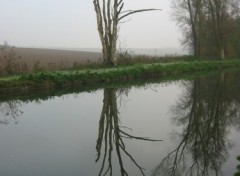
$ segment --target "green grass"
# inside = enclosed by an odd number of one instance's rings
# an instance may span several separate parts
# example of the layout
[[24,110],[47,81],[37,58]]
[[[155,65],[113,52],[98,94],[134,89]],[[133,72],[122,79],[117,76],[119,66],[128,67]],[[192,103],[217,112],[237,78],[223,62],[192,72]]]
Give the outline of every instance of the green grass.
[[0,78],[0,90],[3,91],[24,90],[44,88],[64,87],[69,86],[75,85],[82,86],[92,86],[113,83],[124,82],[128,82],[134,80],[144,80],[154,78],[158,78],[162,77],[169,76],[179,75],[187,73],[195,73],[201,71],[217,70],[227,68],[240,68],[240,60],[227,60],[225,61],[193,61],[189,62],[185,61],[170,63],[162,63],[142,64],[138,64],[126,66],[122,66],[111,68],[87,69],[76,70],[62,71],[57,71],[39,72],[35,73],[12,76]]

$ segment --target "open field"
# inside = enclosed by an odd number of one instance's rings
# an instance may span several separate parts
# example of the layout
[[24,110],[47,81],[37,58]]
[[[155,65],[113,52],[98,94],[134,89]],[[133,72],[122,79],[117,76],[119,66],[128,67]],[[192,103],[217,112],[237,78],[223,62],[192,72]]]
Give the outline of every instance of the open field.
[[79,66],[85,64],[98,63],[102,61],[102,54],[97,52],[75,51],[67,50],[47,49],[25,48],[14,48],[14,50],[19,58],[18,61],[20,64],[25,62],[29,71],[36,70],[53,70],[66,69]]

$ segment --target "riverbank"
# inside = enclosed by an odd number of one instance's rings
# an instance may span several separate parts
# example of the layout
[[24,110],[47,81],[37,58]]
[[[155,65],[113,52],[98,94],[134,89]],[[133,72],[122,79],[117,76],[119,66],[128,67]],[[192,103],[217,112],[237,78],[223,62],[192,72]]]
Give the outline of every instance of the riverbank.
[[84,87],[89,86],[101,87],[101,85],[114,83],[125,82],[129,82],[139,80],[145,80],[155,78],[160,78],[168,76],[174,76],[184,74],[191,74],[202,71],[207,71],[224,69],[229,68],[240,68],[240,60],[227,60],[223,61],[197,61],[185,62],[163,63],[143,64],[139,64],[128,66],[117,67],[111,68],[87,69],[81,70],[59,71],[38,72],[36,73],[18,75],[0,78],[0,92],[24,92],[32,90],[41,89],[45,89],[60,88],[72,86]]

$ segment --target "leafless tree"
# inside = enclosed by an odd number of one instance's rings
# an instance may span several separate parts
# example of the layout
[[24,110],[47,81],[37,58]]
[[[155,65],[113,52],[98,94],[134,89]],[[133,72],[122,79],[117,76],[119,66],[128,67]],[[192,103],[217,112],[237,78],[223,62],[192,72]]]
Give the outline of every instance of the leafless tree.
[[102,46],[103,59],[105,63],[105,64],[112,65],[117,65],[117,48],[116,50],[117,44],[118,34],[119,28],[119,24],[121,21],[122,23],[125,18],[130,16],[130,15],[142,12],[157,10],[160,10],[158,9],[149,9],[129,10],[123,11],[124,5],[124,4],[123,0],[93,0],[95,11],[96,13],[98,30]]
[[14,120],[15,124],[19,123],[18,122],[17,118],[23,114],[23,111],[20,109],[22,105],[22,102],[17,100],[13,100],[5,102],[0,102],[0,116],[3,118],[0,118],[0,125],[2,124],[6,125],[9,124],[9,121]]
[[144,175],[144,168],[141,167],[134,158],[128,151],[124,143],[124,139],[131,139],[147,141],[156,142],[162,140],[157,140],[144,137],[140,137],[132,135],[125,131],[127,127],[120,126],[119,113],[118,113],[116,89],[110,88],[105,88],[104,91],[104,95],[102,112],[100,117],[98,135],[96,147],[97,152],[97,156],[96,163],[102,158],[101,168],[98,176],[104,176],[108,174],[111,176],[113,175],[113,163],[112,159],[113,159],[114,152],[115,150],[120,169],[120,176],[127,176],[128,174],[124,166],[123,155],[124,155],[131,160],[133,164],[137,167],[141,174]]
[[225,59],[225,57],[232,57],[238,55],[239,51],[237,45],[240,45],[234,40],[239,34],[239,30],[238,26],[239,22],[240,6],[239,0],[173,0],[173,4],[172,6],[173,12],[173,16],[182,30],[184,35],[184,40],[183,44],[187,44],[193,51],[194,56],[217,57],[220,59]]
[[200,37],[201,27],[201,17],[203,6],[203,0],[174,0],[172,4],[173,12],[173,16],[176,20],[178,24],[182,29],[186,38],[185,39],[184,43],[189,44],[193,51],[194,56],[200,56],[201,49],[200,46],[200,41],[201,35]]
[[[185,80],[182,84],[185,89],[183,95],[180,97],[175,106],[172,107],[171,111],[174,116],[173,121],[176,125],[183,126],[183,133],[175,134],[178,140],[179,140],[176,148],[169,153],[152,172],[152,176],[178,176],[182,175],[187,176],[207,176],[214,175],[216,176],[221,175],[222,169],[221,171],[222,166],[229,156],[228,150],[231,149],[231,142],[227,137],[229,133],[229,127],[233,127],[238,128],[239,124],[239,109],[240,105],[238,92],[239,86],[236,82],[238,78],[238,75],[222,73],[216,77],[211,78],[197,79],[190,82]],[[225,84],[228,79],[229,82],[229,77],[233,77],[231,83]],[[233,92],[229,94],[225,92]]]
[[225,32],[228,9],[228,6],[230,1],[228,0],[207,0],[208,8],[212,25],[216,42],[219,53],[220,58],[223,59],[225,58],[225,38],[226,32]]
[[238,0],[230,0],[230,4],[231,14],[234,18],[240,18],[240,1]]
[[4,45],[0,47],[0,74],[12,74],[16,72],[18,64],[17,61],[19,60],[20,56],[18,56],[15,50],[15,47],[11,46],[9,46],[7,42],[4,42]]

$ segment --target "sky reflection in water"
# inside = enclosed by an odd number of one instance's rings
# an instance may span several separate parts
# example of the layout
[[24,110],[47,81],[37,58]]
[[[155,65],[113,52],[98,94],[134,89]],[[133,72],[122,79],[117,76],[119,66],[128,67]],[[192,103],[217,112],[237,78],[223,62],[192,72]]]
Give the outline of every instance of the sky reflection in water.
[[153,84],[142,87],[120,88],[122,89],[110,88],[90,93],[83,93],[66,95],[45,100],[26,102],[15,100],[0,103],[0,138],[1,142],[0,161],[0,169],[2,175],[90,175],[102,175],[106,172],[110,175],[141,175],[141,171],[147,175],[197,175],[196,173],[203,175],[233,175],[237,166],[236,156],[240,154],[239,130],[240,126],[239,108],[240,98],[240,84],[238,72],[231,72],[212,77],[207,77],[190,81],[180,81],[172,83]]

